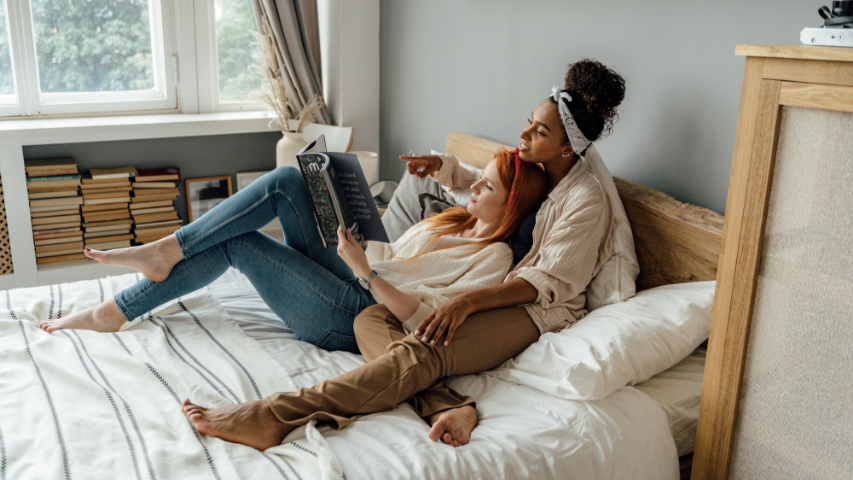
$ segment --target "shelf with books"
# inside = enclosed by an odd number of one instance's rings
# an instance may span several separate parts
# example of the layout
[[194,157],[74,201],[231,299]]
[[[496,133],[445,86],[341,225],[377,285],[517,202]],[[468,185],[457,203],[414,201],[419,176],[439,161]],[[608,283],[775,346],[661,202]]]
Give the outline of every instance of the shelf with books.
[[[62,128],[8,132],[0,132],[0,171],[3,183],[11,253],[14,263],[14,273],[0,276],[0,290],[51,284],[63,281],[91,279],[101,276],[128,273],[126,269],[116,269],[85,260],[77,260],[46,264],[37,262],[26,170],[24,164],[26,160],[65,157],[74,157],[81,177],[94,168],[109,168],[132,165],[138,170],[177,166],[181,175],[193,178],[235,173],[246,170],[269,170],[275,167],[275,145],[281,135],[267,130],[267,120],[258,119],[257,126],[247,130],[226,131],[209,122],[210,117],[201,115],[189,124],[157,125],[155,131],[134,125],[124,125],[125,117],[114,117],[101,124],[78,128],[87,119],[69,119],[61,121]],[[172,202],[179,217],[186,219],[185,201]],[[57,124],[53,121],[34,120],[27,125]],[[84,231],[83,223],[87,223],[80,205],[80,232]],[[133,185],[131,181],[128,208],[134,203]],[[151,235],[167,235],[171,232],[148,231]],[[83,196],[82,189],[78,190],[67,196]],[[181,180],[179,201],[185,187]]]
[[133,196],[130,206],[130,212],[133,219],[133,226],[134,244],[144,244],[153,242],[169,235],[180,228],[183,222],[175,209],[175,201],[179,194],[180,169],[173,167],[172,168],[140,170],[133,183]]
[[90,169],[88,176],[82,180],[81,188],[84,198],[84,203],[82,208],[85,247],[97,250],[107,250],[130,246],[132,237],[131,231],[132,223],[129,206],[131,199],[131,179],[138,173],[133,165],[108,169]]
[[83,202],[83,198],[80,194],[80,176],[75,158],[60,158],[29,160],[25,161],[26,178],[34,245],[37,265],[84,259],[80,206]]

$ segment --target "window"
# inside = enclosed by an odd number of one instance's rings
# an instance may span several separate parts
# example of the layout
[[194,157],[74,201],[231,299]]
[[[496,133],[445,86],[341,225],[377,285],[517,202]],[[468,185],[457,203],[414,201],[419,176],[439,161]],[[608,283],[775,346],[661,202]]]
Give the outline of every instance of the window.
[[5,0],[0,0],[0,106],[5,105],[16,105],[14,78],[12,71],[11,57],[9,47],[10,47]]
[[250,91],[260,89],[261,80],[247,69],[252,62],[251,53],[251,46],[255,41],[254,37],[251,32],[257,30],[254,14],[249,0],[215,0],[214,7],[216,45],[217,49],[219,103],[238,103],[247,101]]
[[134,113],[202,113],[264,108],[249,101],[249,92],[260,87],[260,80],[248,70],[256,25],[250,0],[0,0],[0,117]]

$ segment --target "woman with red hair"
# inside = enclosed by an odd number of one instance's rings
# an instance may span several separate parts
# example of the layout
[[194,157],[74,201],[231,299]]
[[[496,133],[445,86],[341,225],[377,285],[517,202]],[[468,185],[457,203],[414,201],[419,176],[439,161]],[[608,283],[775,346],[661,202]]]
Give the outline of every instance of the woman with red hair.
[[[521,141],[512,162],[544,170],[548,184],[539,192],[548,194],[535,216],[521,222],[531,228],[520,230],[517,243],[528,247],[527,252],[501,283],[458,293],[431,311],[424,311],[412,318],[424,317],[419,323],[394,313],[390,302],[368,308],[356,318],[354,327],[360,350],[368,363],[339,377],[293,393],[278,393],[260,401],[209,409],[185,402],[184,411],[200,432],[261,449],[278,444],[289,431],[314,419],[342,427],[361,415],[393,409],[397,404],[407,400],[430,425],[429,438],[455,446],[467,444],[478,420],[473,399],[449,389],[442,378],[491,370],[524,351],[544,333],[569,327],[585,315],[585,294],[588,284],[612,254],[613,209],[598,177],[586,167],[582,157],[592,142],[610,131],[626,89],[622,77],[594,60],[583,60],[572,65],[566,76],[566,88],[554,87],[550,96],[535,109],[520,135]],[[452,156],[404,157],[410,173],[421,178],[431,177],[445,188],[472,188],[484,178],[463,168]],[[424,222],[441,232],[459,231],[464,220],[457,209]],[[507,220],[523,210],[516,208],[506,214]],[[469,212],[483,202],[480,197],[469,206]]]

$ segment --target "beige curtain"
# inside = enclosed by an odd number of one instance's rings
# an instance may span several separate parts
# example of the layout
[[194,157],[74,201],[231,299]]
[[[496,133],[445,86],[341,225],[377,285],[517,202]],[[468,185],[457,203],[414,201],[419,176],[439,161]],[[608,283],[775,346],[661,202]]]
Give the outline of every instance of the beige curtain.
[[[259,32],[265,23],[275,38],[278,60],[281,67],[281,75],[288,93],[288,102],[294,116],[300,112],[306,103],[316,96],[323,96],[320,67],[319,29],[316,0],[251,0]],[[324,104],[319,118],[314,122],[332,124],[328,110]]]

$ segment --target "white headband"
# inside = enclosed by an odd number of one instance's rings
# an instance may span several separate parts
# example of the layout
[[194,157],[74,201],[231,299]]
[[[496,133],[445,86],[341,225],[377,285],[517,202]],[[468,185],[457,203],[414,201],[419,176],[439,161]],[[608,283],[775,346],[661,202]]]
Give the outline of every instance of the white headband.
[[558,108],[563,125],[571,145],[575,153],[579,155],[593,142],[588,140],[578,127],[571,114],[567,105],[560,99],[564,98],[569,102],[573,101],[569,93],[553,85],[551,98],[558,104]]

